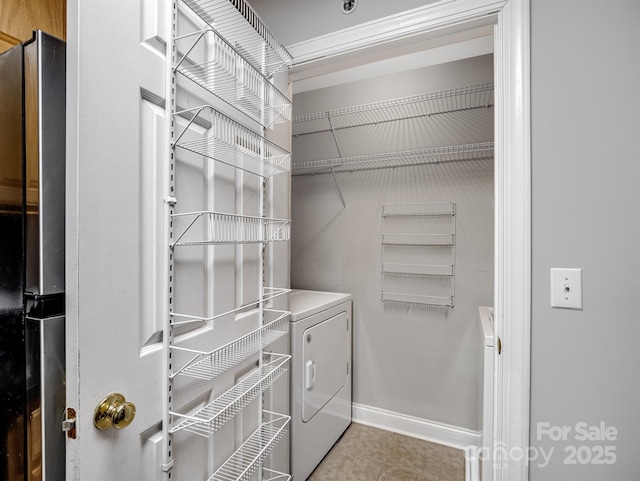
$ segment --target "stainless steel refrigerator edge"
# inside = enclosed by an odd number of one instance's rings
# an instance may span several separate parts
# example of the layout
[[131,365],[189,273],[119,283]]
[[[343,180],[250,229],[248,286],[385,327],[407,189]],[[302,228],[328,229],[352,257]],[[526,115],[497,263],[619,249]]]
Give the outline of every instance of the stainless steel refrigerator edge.
[[[2,401],[10,403],[9,418],[0,425],[1,476],[9,480],[63,480],[65,475],[65,438],[60,426],[65,411],[64,292],[64,250],[65,108],[65,47],[63,42],[37,30],[32,39],[0,55],[0,127],[12,135],[3,136],[0,152],[0,208],[4,224],[0,247],[8,250],[0,259],[0,269],[3,273],[0,296],[0,323],[11,325],[12,330],[3,329],[0,355],[11,367],[11,386],[2,386]],[[8,296],[5,286],[12,286]]]

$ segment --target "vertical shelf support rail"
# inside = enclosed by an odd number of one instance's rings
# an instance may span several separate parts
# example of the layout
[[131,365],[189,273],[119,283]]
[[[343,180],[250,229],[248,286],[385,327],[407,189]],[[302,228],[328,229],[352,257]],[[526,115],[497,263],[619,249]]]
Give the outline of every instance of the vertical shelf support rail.
[[[337,179],[333,165],[331,165],[331,172],[339,194],[344,209],[346,210],[346,203],[339,184]],[[340,159],[342,159],[342,155],[338,141],[332,121],[330,116],[328,116],[328,120],[334,141],[336,145],[337,151]]]
[[177,30],[178,0],[171,0],[169,13],[167,17],[167,35],[165,65],[166,70],[165,105],[165,144],[167,148],[164,172],[164,239],[163,254],[165,259],[164,268],[164,301],[162,307],[162,314],[164,321],[163,348],[164,355],[163,374],[162,463],[161,468],[164,481],[172,481],[173,457],[173,441],[169,429],[172,421],[173,401],[172,363],[171,348],[173,341],[173,326],[172,319],[174,258],[172,244],[174,207],[176,202],[175,195],[175,152],[174,148],[175,126],[174,113],[176,109],[176,82],[173,66],[176,61],[176,48],[174,40]]

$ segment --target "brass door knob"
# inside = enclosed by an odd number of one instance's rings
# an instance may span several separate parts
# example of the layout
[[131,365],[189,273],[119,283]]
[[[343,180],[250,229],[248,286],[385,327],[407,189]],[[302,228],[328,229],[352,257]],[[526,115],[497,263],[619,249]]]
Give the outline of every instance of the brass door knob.
[[134,418],[136,413],[136,409],[134,404],[126,401],[125,397],[118,393],[112,393],[104,398],[97,406],[94,411],[94,424],[96,428],[103,430],[112,427],[116,429],[123,429],[130,425]]

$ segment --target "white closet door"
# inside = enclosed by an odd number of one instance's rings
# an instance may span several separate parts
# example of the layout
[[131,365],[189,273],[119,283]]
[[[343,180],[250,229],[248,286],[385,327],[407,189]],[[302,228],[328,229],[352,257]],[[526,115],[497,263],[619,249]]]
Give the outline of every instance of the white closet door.
[[[165,161],[169,144],[165,132],[165,46],[170,2],[160,0],[68,1],[69,29],[68,35],[67,250],[67,405],[77,410],[77,439],[67,439],[67,480],[98,481],[151,481],[163,479],[161,422],[164,395],[162,339],[163,335],[164,257]],[[242,279],[231,271],[214,295],[206,285],[214,280],[206,263],[201,263],[199,280],[176,294],[176,301],[206,313],[218,299],[235,299]],[[183,461],[175,469],[171,479],[206,479],[211,469],[211,440],[192,435],[179,444]],[[238,336],[236,332],[251,331],[258,317],[246,314],[223,333],[201,323],[177,329],[179,335],[188,336],[191,348],[209,350]],[[106,395],[117,391],[136,407],[136,417],[128,428],[99,430],[93,425],[94,409]],[[211,398],[211,385],[184,378],[176,382],[180,392],[173,399],[175,409],[185,408],[188,399],[205,403]],[[212,255],[201,248],[182,253],[176,261],[176,272],[192,269],[192,257]],[[204,203],[216,201],[208,198],[209,186],[201,184],[189,193]],[[231,386],[235,380],[232,375],[220,382]],[[212,169],[201,162],[192,169]],[[174,357],[175,369],[182,360],[177,353]],[[182,178],[183,190],[190,179]],[[210,178],[224,174],[211,171]],[[183,158],[178,161],[188,163],[193,159]],[[208,127],[194,125],[193,130]]]

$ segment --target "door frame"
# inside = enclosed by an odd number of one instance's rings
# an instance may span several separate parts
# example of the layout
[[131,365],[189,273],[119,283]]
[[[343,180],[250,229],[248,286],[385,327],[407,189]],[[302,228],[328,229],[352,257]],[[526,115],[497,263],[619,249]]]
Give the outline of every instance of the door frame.
[[443,0],[428,5],[295,44],[288,47],[294,58],[291,80],[326,72],[327,66],[378,53],[382,50],[409,44],[417,39],[449,32],[459,32],[489,23],[494,25],[495,117],[495,278],[494,292],[495,332],[502,345],[502,354],[494,353],[494,455],[500,456],[494,464],[493,481],[528,481],[528,465],[525,455],[529,442],[530,379],[531,263],[531,196],[530,107],[530,0]]

